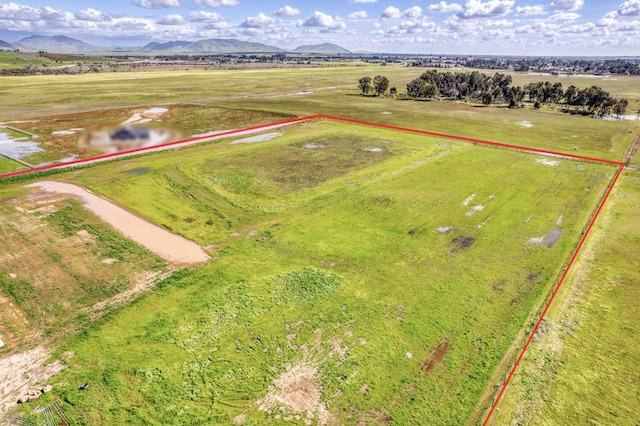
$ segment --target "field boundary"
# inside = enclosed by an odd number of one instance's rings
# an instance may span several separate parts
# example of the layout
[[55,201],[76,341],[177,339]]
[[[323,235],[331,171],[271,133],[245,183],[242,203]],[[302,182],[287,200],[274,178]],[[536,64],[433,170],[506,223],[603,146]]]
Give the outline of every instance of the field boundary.
[[565,159],[599,163],[618,166],[617,171],[589,222],[570,259],[537,320],[526,341],[519,353],[497,395],[490,406],[482,424],[484,426],[488,424],[507,387],[519,365],[557,294],[565,280],[593,227],[626,165],[624,162],[585,156],[511,144],[410,128],[321,114],[316,114],[302,117],[234,130],[151,146],[75,160],[69,162],[54,164],[0,174],[0,179],[46,171],[88,165],[93,163],[170,149],[176,149],[199,143],[209,142],[217,139],[270,129],[297,123],[306,122],[317,119],[332,121],[405,132],[475,144],[484,146],[557,157]]

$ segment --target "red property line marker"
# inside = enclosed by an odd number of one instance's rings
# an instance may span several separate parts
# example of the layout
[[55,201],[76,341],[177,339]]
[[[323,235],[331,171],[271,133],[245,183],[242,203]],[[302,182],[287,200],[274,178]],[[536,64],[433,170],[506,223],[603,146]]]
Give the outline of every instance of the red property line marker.
[[192,143],[203,142],[250,131],[257,131],[261,129],[307,121],[318,118],[317,114],[309,116],[301,117],[275,122],[263,125],[253,126],[241,129],[232,130],[219,133],[212,135],[208,135],[146,147],[139,148],[85,158],[63,163],[52,164],[11,172],[0,174],[0,179],[9,177],[72,166],[76,166],[109,159],[128,156],[152,151],[165,149],[173,146],[178,147]]
[[603,159],[553,151],[536,148],[522,146],[466,137],[409,128],[397,126],[357,120],[320,114],[314,117],[343,122],[400,131],[415,133],[467,142],[518,150],[561,157],[603,163],[617,165],[624,165],[624,163],[612,160]]
[[216,139],[244,132],[317,119],[322,119],[407,132],[496,147],[573,159],[614,165],[618,165],[618,171],[598,207],[561,277],[530,334],[524,346],[509,373],[499,393],[491,407],[482,425],[487,425],[533,338],[554,299],[575,261],[593,226],[623,171],[625,166],[623,162],[552,151],[467,137],[383,124],[321,114],[317,114],[252,127],[224,132],[218,134],[198,137],[154,146],[135,149],[67,162],[0,174],[0,179],[7,177],[72,166],[86,164],[97,161],[120,157],[176,146]]
[[494,412],[515,372],[534,337],[549,308],[575,261],[586,239],[617,182],[624,169],[624,164],[621,164],[605,195],[599,205],[568,264],[536,323],[529,336],[515,363],[511,369],[496,399],[490,409],[482,425],[486,426]]

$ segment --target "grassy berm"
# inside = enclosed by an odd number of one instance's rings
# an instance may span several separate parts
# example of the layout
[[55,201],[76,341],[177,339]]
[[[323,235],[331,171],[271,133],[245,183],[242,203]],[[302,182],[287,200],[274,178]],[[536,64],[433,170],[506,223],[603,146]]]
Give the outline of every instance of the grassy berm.
[[[91,189],[208,248],[216,258],[204,266],[182,270],[160,284],[155,291],[102,320],[63,345],[57,353],[70,367],[53,379],[54,390],[41,401],[61,399],[74,424],[283,424],[422,424],[443,425],[466,424],[486,391],[493,392],[492,376],[521,329],[531,324],[531,315],[558,276],[614,174],[615,167],[483,147],[440,139],[322,121],[281,128],[269,142],[228,144],[233,140],[135,158],[56,176]],[[82,383],[89,383],[88,390],[77,390]]]

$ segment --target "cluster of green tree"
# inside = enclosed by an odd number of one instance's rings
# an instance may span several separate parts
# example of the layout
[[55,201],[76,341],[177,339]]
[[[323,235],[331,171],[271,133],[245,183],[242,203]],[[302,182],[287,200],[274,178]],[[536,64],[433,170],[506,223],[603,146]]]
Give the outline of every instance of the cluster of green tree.
[[545,58],[469,58],[459,63],[465,67],[481,69],[510,69],[525,72],[530,71],[547,72],[551,71],[569,73],[608,74],[635,75],[640,75],[640,61],[636,59],[607,59]]
[[[384,95],[389,87],[389,81],[387,77],[378,75],[373,78],[367,76],[363,77],[359,80],[359,86],[362,95],[374,94],[376,96]],[[397,88],[393,87],[390,90],[390,95],[395,96],[397,92]]]
[[[416,99],[430,99],[437,98],[442,99],[480,101],[487,105],[494,103],[508,103],[510,108],[521,106],[525,98],[534,103],[534,108],[540,108],[542,104],[550,104],[571,106],[576,111],[602,116],[613,114],[624,115],[629,102],[625,99],[617,99],[613,98],[599,86],[592,86],[588,88],[579,89],[571,84],[565,91],[561,83],[540,82],[530,83],[524,86],[512,86],[512,76],[499,73],[489,75],[477,71],[469,72],[439,72],[435,70],[428,70],[418,78],[411,81],[407,86],[407,96]],[[572,110],[567,108],[568,113]]]

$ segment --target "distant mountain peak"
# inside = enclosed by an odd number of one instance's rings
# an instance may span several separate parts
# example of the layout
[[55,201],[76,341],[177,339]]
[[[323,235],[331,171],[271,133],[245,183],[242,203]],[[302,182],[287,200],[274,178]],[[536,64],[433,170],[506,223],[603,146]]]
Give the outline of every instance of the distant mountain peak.
[[12,44],[15,47],[25,51],[45,51],[59,53],[78,53],[94,51],[101,49],[96,46],[91,45],[83,41],[62,35],[48,36],[36,35],[32,35],[22,39],[19,41]]
[[338,45],[331,43],[322,43],[320,44],[308,45],[304,45],[300,46],[293,50],[294,53],[305,53],[328,54],[338,54],[342,53],[346,54],[351,52],[344,48]]
[[209,53],[216,54],[239,53],[275,53],[282,52],[283,49],[255,42],[250,42],[233,39],[207,39],[193,42],[183,41],[172,41],[163,43],[153,42],[148,44],[142,48],[143,51],[154,52],[177,53]]

